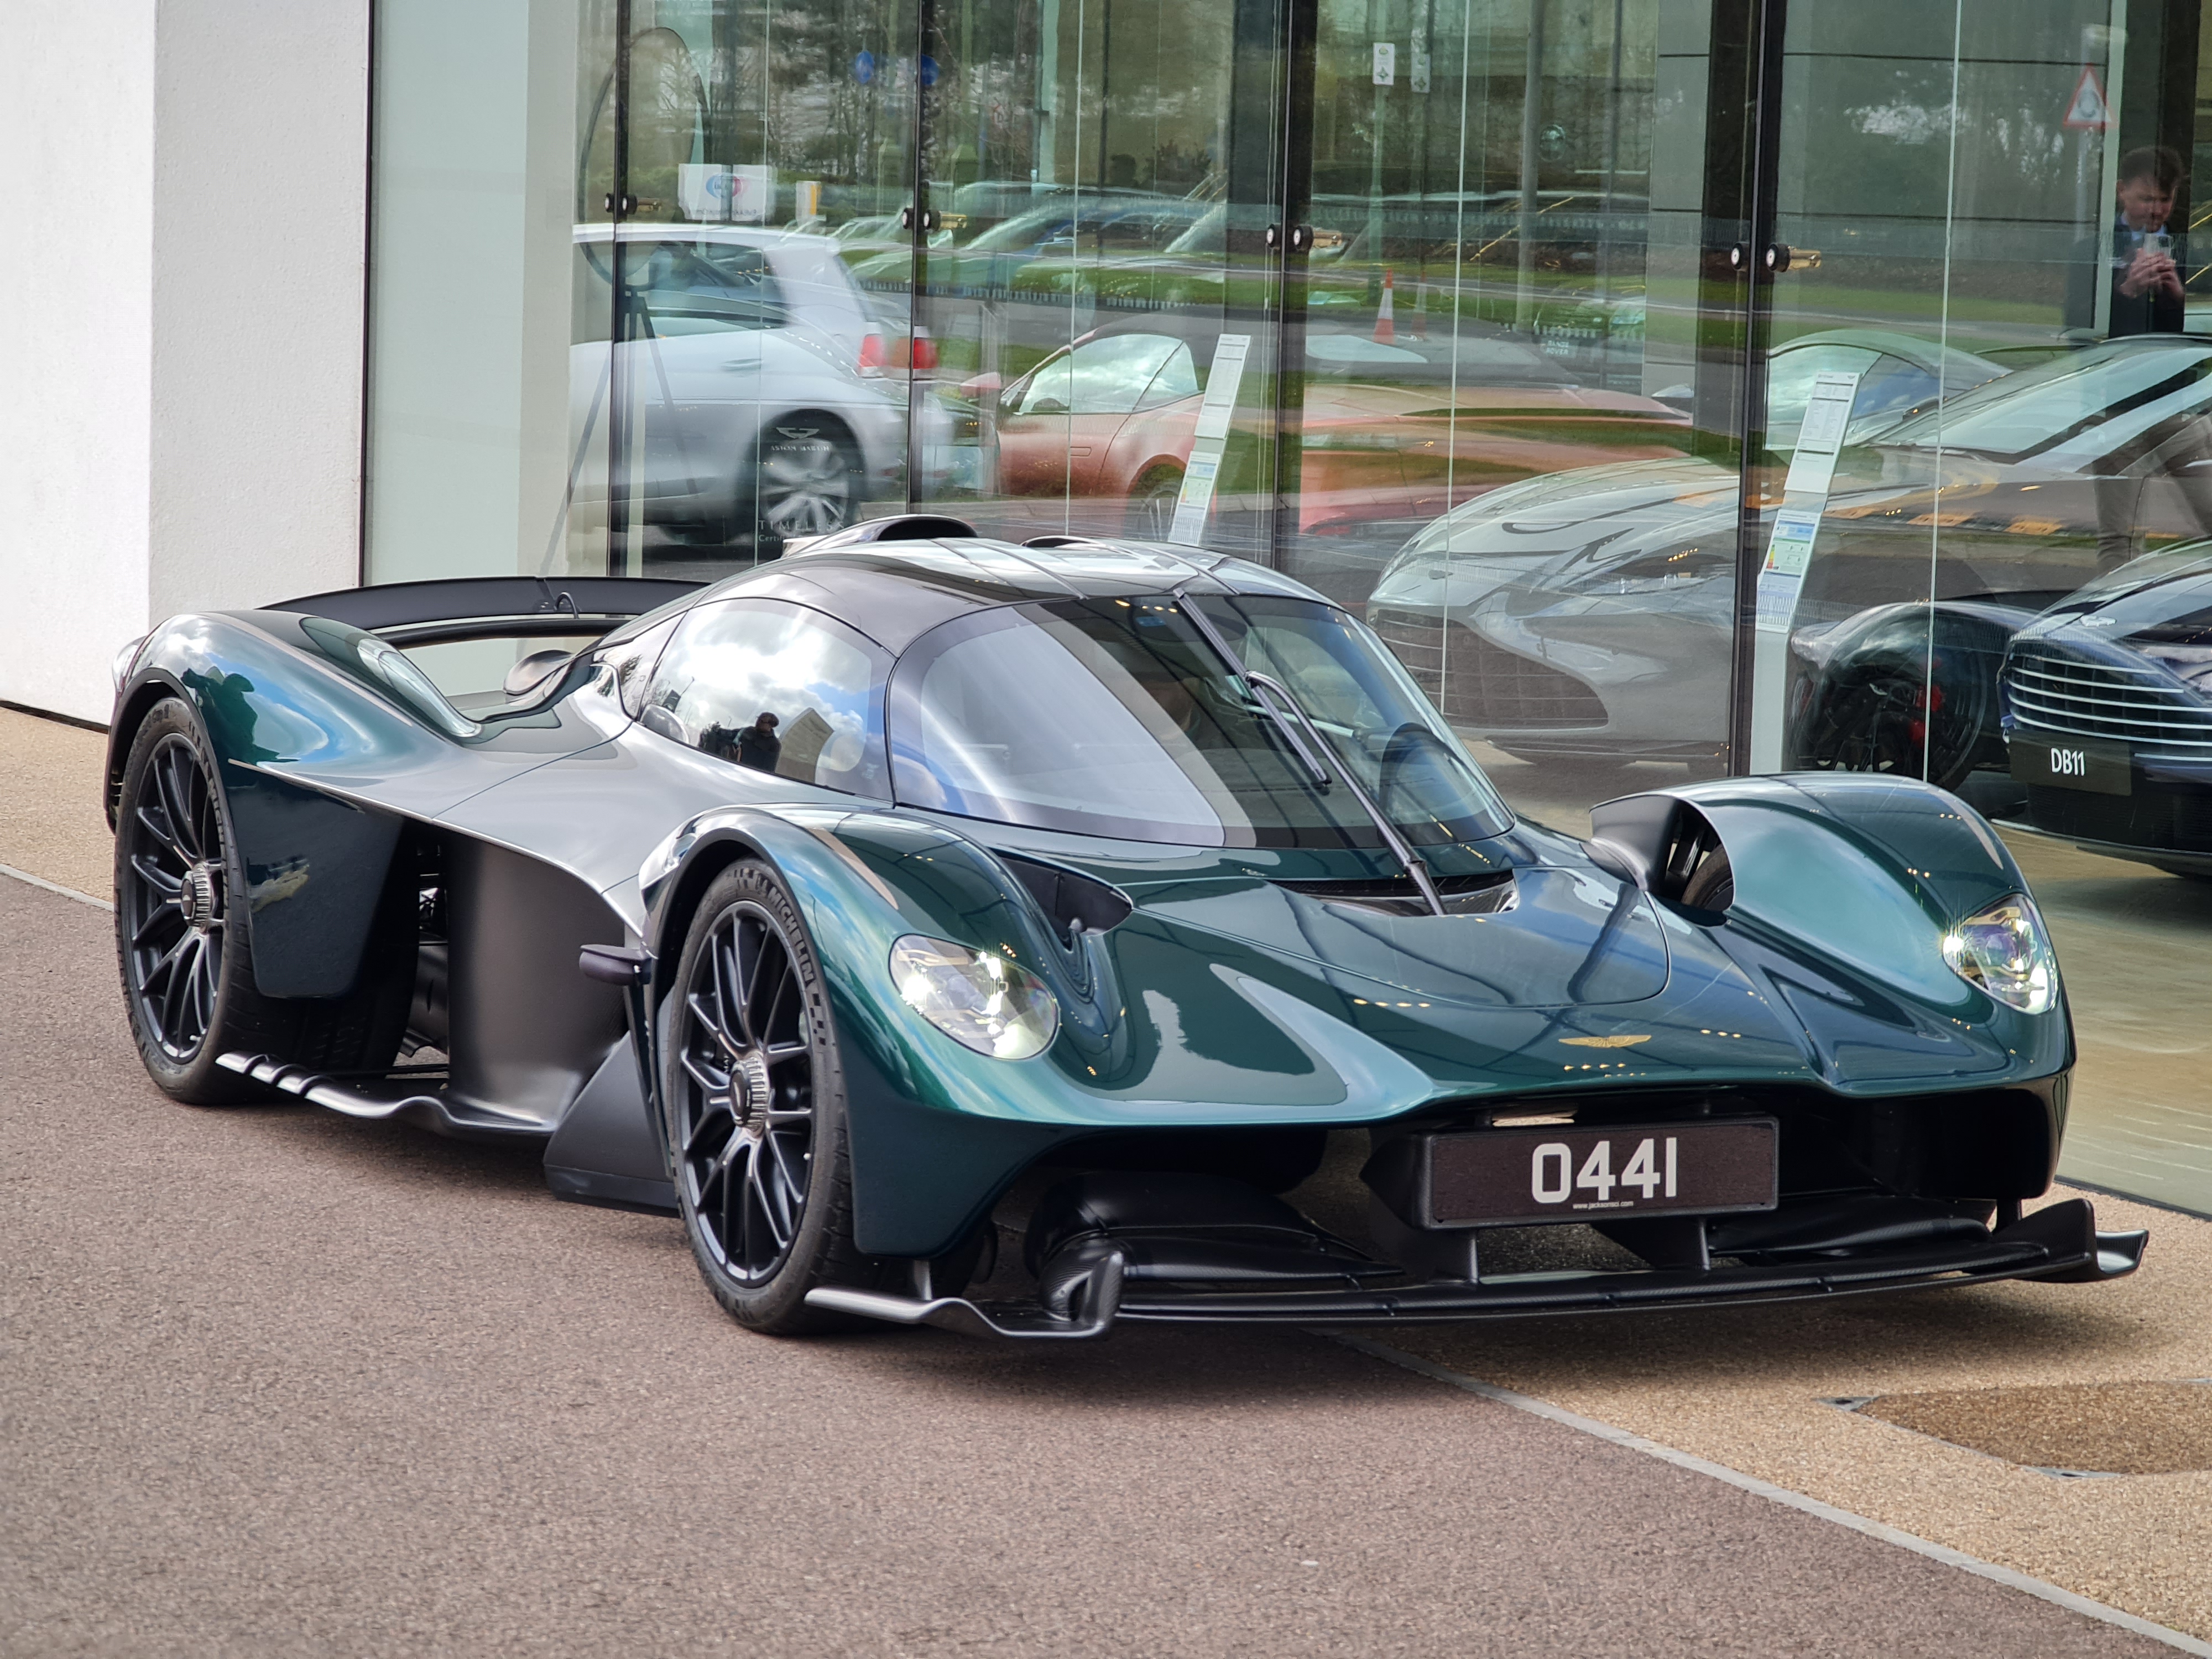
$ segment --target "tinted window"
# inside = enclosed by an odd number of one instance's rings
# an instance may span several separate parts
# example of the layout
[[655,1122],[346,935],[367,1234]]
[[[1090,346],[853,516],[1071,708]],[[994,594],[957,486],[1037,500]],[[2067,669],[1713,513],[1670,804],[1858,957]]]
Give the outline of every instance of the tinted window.
[[733,600],[702,605],[687,617],[654,673],[641,722],[653,732],[738,765],[827,788],[879,797],[885,795],[881,708],[888,656],[870,641],[819,613],[773,600]]
[[[1204,640],[1174,597],[1067,601],[994,611],[946,624],[906,653],[895,690],[893,722],[899,801],[969,817],[1097,835],[1214,846],[1380,845],[1375,828],[1345,788],[1317,787],[1288,731]],[[1328,767],[1350,766],[1409,840],[1426,845],[1498,834],[1510,822],[1487,781],[1387,651],[1341,613],[1308,600],[1249,598],[1202,601],[1214,625],[1253,668],[1276,676],[1300,699],[1330,747]]]

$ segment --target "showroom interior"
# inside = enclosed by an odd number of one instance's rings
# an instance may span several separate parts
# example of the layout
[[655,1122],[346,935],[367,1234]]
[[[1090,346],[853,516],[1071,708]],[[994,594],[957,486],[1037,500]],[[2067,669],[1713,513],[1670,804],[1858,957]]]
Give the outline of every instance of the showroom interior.
[[[2065,1170],[2071,1178],[2192,1208],[2212,1207],[2202,1023],[2212,892],[2212,284],[2191,256],[2204,70],[2197,6],[2165,0],[1774,8],[1738,0],[1243,0],[1214,9],[1129,0],[517,0],[471,12],[386,0],[373,14],[362,570],[369,583],[470,574],[727,575],[858,518],[939,510],[993,536],[1122,535],[1239,553],[1308,582],[1374,626],[1462,732],[1516,810],[1571,830],[1594,802],[1672,778],[1829,767],[1933,779],[1988,814],[2029,874],[2055,929],[2081,1036]],[[451,647],[424,663],[457,684],[502,665]]]

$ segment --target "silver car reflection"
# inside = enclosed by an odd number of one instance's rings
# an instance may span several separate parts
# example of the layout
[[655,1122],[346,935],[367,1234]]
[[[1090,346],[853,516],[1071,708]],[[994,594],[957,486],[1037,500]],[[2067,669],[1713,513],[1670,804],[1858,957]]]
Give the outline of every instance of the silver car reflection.
[[[1455,720],[1513,755],[1700,759],[1719,756],[1726,744],[1740,497],[1737,471],[1698,458],[1678,458],[1574,470],[1499,488],[1438,519],[1412,538],[1386,568],[1370,600],[1368,617]],[[1863,376],[1850,441],[1860,447],[1899,441],[1860,495],[1858,480],[1839,474],[1830,512],[1840,533],[1821,544],[1827,562],[1798,606],[1801,661],[1817,663],[1820,632],[1884,601],[1928,595],[1928,528],[1901,538],[1895,526],[1925,510],[1895,511],[1896,501],[1925,492],[1930,461],[1912,433],[1940,395],[1993,397],[2004,391],[2006,369],[1992,361],[1878,330],[1841,330],[1802,337],[1775,351],[1771,362],[1770,441],[1785,453],[1793,445],[1816,374],[1845,368]],[[1942,574],[1960,599],[1997,596],[2032,611],[2075,586],[2093,569],[2061,548],[2056,558],[2024,558],[2023,537],[2008,533],[2002,569],[1952,561]]]
[[[606,499],[609,433],[617,401],[626,418],[625,475],[638,517],[680,542],[750,544],[771,553],[786,539],[823,534],[854,521],[871,499],[904,499],[908,453],[908,387],[904,374],[883,365],[904,360],[904,339],[870,307],[828,236],[732,225],[631,223],[577,226],[580,342],[573,347],[569,387],[575,501]],[[915,445],[924,476],[914,481],[925,492],[950,471],[952,416],[933,394],[915,398]],[[617,234],[622,258],[618,300],[614,266]]]

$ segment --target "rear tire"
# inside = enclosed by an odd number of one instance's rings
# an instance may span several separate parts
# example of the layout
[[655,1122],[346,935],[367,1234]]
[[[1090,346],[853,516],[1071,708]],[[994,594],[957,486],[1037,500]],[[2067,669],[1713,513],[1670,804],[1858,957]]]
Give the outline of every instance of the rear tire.
[[665,1028],[663,1085],[678,1205],[699,1272],[716,1299],[738,1323],[769,1334],[795,1334],[844,1328],[850,1321],[806,1305],[806,1292],[820,1285],[872,1287],[882,1268],[853,1243],[853,1201],[843,1077],[825,988],[801,916],[783,883],[764,863],[747,860],[724,871],[708,888],[687,931]]
[[226,1104],[269,1098],[267,1090],[217,1064],[221,1054],[239,1050],[319,1070],[375,1071],[391,1065],[404,1032],[413,980],[414,915],[404,883],[390,880],[365,950],[359,984],[347,997],[323,1000],[265,998],[254,984],[246,906],[236,901],[249,890],[229,812],[209,747],[185,702],[172,697],[153,709],[135,735],[123,772],[115,848],[116,939],[127,1016],[148,1073],[167,1094],[192,1104]]

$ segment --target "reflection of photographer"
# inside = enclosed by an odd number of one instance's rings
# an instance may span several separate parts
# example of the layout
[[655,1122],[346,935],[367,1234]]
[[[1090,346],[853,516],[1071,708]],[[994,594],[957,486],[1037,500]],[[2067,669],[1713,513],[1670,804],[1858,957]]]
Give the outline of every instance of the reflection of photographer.
[[[2183,248],[2166,228],[2185,172],[2179,155],[2162,145],[2130,150],[2121,160],[2110,243],[2101,257],[2109,259],[2112,276],[2108,337],[2184,331]],[[2099,253],[2092,246],[2078,244],[2070,272],[2066,317],[2069,329],[2094,328]]]

